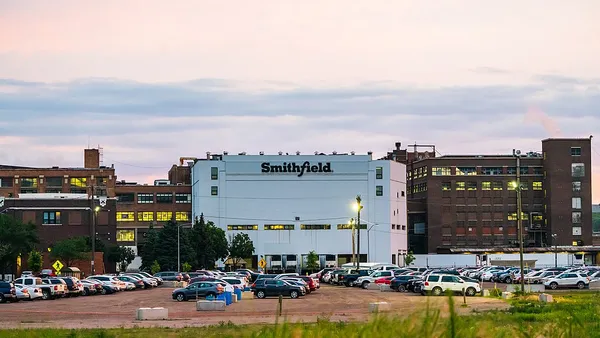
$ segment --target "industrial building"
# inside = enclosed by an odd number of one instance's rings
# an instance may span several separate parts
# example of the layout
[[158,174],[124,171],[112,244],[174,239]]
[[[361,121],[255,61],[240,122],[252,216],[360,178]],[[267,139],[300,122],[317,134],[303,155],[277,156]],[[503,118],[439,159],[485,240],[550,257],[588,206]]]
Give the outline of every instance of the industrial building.
[[393,161],[372,159],[372,154],[362,155],[333,153],[329,154],[301,155],[298,151],[295,155],[280,155],[216,154],[208,153],[206,159],[197,159],[192,168],[192,187],[193,217],[202,216],[226,231],[227,235],[247,233],[252,240],[256,249],[252,264],[253,267],[260,256],[266,258],[268,270],[293,270],[302,268],[307,254],[314,250],[320,257],[322,265],[339,265],[351,261],[353,252],[351,219],[359,217],[353,206],[357,195],[361,196],[363,206],[360,216],[360,260],[399,263],[407,252],[406,175],[406,165]]

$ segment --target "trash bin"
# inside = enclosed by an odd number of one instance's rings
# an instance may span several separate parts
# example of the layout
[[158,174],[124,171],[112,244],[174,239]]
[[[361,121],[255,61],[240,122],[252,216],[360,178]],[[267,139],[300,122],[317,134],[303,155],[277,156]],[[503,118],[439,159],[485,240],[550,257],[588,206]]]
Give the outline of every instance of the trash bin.
[[223,293],[222,293],[218,295],[216,299],[218,301],[224,301],[228,306],[226,295]]
[[226,301],[226,305],[228,305],[232,304],[233,300],[232,299],[232,292],[225,292]]
[[237,295],[237,299],[239,302],[242,298],[242,290],[237,288],[235,290],[235,294]]

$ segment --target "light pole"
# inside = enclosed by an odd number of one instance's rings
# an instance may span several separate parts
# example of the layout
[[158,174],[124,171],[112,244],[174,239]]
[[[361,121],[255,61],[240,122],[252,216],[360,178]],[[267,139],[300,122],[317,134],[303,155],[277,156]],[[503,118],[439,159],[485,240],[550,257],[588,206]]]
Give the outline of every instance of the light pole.
[[355,234],[356,228],[355,230],[355,225],[354,218],[351,218],[349,222],[349,223],[351,227],[351,235],[352,255],[352,260],[355,264],[356,266],[356,251]]
[[554,258],[555,264],[555,268],[557,268],[557,234],[552,234],[552,239],[553,239],[555,259]]
[[378,226],[378,224],[377,223],[373,223],[367,230],[367,240],[368,248],[367,259],[369,260],[371,259],[370,252],[370,232],[373,227]]
[[521,288],[521,292],[525,293],[524,276],[523,242],[522,211],[521,186],[520,175],[520,161],[521,151],[513,149],[513,155],[516,159],[516,181],[515,188],[517,195],[517,220],[519,243],[520,266]]
[[361,268],[360,267],[360,235],[361,231],[360,216],[361,210],[363,207],[361,203],[362,200],[360,195],[358,195],[357,194],[355,207],[357,212],[357,217],[356,222],[358,227],[357,230],[357,269]]
[[180,229],[181,225],[179,224],[177,224],[177,264],[177,272],[179,273],[181,272],[180,253]]

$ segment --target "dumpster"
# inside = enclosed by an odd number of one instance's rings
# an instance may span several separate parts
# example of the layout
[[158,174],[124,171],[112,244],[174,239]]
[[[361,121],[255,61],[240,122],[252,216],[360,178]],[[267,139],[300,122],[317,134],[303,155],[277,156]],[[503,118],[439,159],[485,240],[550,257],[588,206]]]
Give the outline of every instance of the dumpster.
[[226,292],[224,293],[225,295],[226,301],[226,305],[228,305],[232,304],[233,301],[232,296],[232,292]]
[[235,294],[237,295],[237,299],[239,302],[242,298],[242,290],[237,288],[235,290]]

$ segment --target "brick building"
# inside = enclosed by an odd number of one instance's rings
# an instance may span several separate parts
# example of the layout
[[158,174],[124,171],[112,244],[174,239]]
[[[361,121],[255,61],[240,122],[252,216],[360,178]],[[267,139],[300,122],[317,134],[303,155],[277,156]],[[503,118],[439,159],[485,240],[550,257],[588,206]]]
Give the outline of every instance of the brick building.
[[407,188],[409,220],[409,248],[416,253],[441,253],[464,252],[470,249],[497,251],[518,246],[517,211],[517,193],[514,184],[519,171],[521,180],[524,244],[526,251],[553,246],[593,246],[591,200],[591,138],[581,139],[547,139],[542,141],[542,152],[524,152],[519,155],[521,168],[517,169],[517,161],[514,155],[455,155],[437,156],[434,146],[428,146],[432,151],[420,151],[417,144],[412,150],[401,149],[400,142],[385,158],[407,163]]

